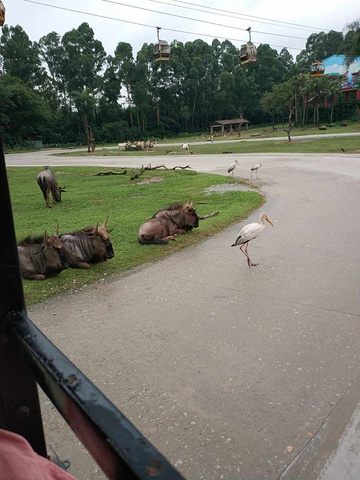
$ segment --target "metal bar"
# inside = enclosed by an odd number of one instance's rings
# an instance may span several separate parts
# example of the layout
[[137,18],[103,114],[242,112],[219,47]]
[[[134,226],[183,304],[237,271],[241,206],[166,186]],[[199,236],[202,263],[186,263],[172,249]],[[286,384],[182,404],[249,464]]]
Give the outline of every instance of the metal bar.
[[24,312],[11,312],[6,318],[4,329],[25,355],[38,382],[44,391],[103,470],[109,479],[143,479],[176,480],[184,478],[177,471],[168,461],[133,425],[90,381],[61,351],[57,349],[31,321]]
[[[26,438],[38,454],[46,456],[46,449],[37,388],[33,374],[19,358],[17,354],[8,343],[6,336],[0,335],[0,427],[19,434]],[[25,306],[21,275],[19,265],[17,247],[8,185],[2,139],[0,131],[0,222],[3,233],[0,238],[0,324],[9,311],[25,311]]]

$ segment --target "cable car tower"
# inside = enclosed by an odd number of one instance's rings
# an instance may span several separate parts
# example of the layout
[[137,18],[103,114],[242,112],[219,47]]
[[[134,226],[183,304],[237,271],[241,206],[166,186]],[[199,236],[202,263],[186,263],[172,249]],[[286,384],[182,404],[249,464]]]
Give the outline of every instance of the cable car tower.
[[5,21],[5,8],[1,0],[0,1],[0,27],[2,27],[4,25]]
[[161,28],[162,27],[156,27],[157,29],[157,37],[158,41],[159,42],[154,45],[153,55],[154,53],[154,60],[157,62],[162,61],[166,61],[170,60],[170,47],[168,43],[168,42],[159,39],[159,32]]
[[239,58],[240,56],[240,61],[241,65],[247,64],[250,62],[255,62],[257,59],[257,51],[255,46],[251,41],[251,27],[248,27],[247,30],[249,33],[249,42],[246,44],[241,45]]

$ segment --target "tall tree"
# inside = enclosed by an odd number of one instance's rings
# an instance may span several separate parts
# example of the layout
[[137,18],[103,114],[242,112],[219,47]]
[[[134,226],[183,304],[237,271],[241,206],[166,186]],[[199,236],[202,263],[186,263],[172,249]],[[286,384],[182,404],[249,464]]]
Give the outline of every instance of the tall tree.
[[78,28],[65,33],[62,39],[62,43],[64,55],[64,60],[63,65],[68,92],[76,91],[81,93],[85,88],[95,94],[101,86],[102,79],[101,72],[106,59],[106,54],[104,49],[102,43],[94,38],[94,32],[87,23],[83,23]]
[[115,50],[114,55],[112,58],[112,63],[117,78],[121,87],[124,91],[123,95],[125,98],[125,104],[130,117],[131,126],[134,127],[134,121],[132,113],[133,101],[132,97],[133,91],[133,83],[135,75],[135,67],[132,47],[129,43],[123,42],[119,42]]
[[39,51],[37,45],[31,41],[21,26],[17,25],[13,27],[5,24],[2,30],[2,34],[0,38],[0,54],[2,58],[3,73],[19,78],[32,87],[41,86],[42,80],[44,73],[39,56]]
[[360,22],[358,19],[347,26],[348,30],[346,34],[343,42],[338,51],[338,53],[346,55],[346,63],[347,67],[354,61],[357,56],[360,56]]
[[89,124],[89,115],[93,115],[95,102],[95,99],[91,92],[85,88],[84,90],[80,91],[73,91],[73,98],[75,105],[75,107],[80,115],[83,123],[83,127],[87,143],[88,148],[88,152],[93,152],[95,149],[95,140],[92,127]]
[[266,44],[262,44],[257,49],[257,61],[250,65],[248,69],[249,73],[253,75],[256,83],[259,87],[260,93],[261,95],[269,91],[271,91],[273,86],[284,81],[286,74],[286,70],[283,59],[278,53],[277,51]]
[[243,116],[247,119],[251,121],[254,119],[260,107],[260,98],[259,87],[256,82],[255,78],[250,69],[246,70],[241,66],[239,65],[234,73],[235,88],[233,101],[236,112],[239,117]]
[[304,70],[310,68],[312,62],[317,61],[321,61],[330,56],[337,53],[343,41],[343,36],[341,32],[337,32],[331,29],[328,33],[323,32],[311,34],[308,38],[306,44],[305,49],[301,51],[295,60],[302,66]]
[[79,27],[68,32],[62,38],[62,44],[64,52],[63,68],[67,93],[69,97],[69,102],[70,108],[75,98],[75,104],[81,116],[84,128],[84,132],[88,145],[88,149],[92,149],[94,144],[92,139],[91,128],[88,124],[89,113],[89,109],[92,108],[94,113],[97,95],[102,87],[102,78],[101,71],[106,58],[106,54],[104,49],[102,43],[94,38],[94,33],[87,23],[82,23]]
[[265,114],[270,114],[272,118],[272,120],[273,132],[275,129],[275,116],[281,114],[283,110],[283,106],[278,104],[278,102],[276,96],[274,92],[268,92],[266,93],[265,93],[261,100],[261,107],[262,109]]
[[21,80],[17,77],[12,77],[6,74],[0,76],[0,122],[6,144],[22,144],[24,141],[35,140],[43,126],[52,123],[52,114],[48,104],[39,93],[33,90]]
[[49,87],[47,90],[47,95],[50,101],[57,109],[59,112],[60,107],[63,102],[66,90],[65,89],[65,81],[63,59],[64,61],[64,49],[61,43],[61,38],[59,34],[53,31],[39,39],[38,45],[40,56],[47,68],[49,81]]

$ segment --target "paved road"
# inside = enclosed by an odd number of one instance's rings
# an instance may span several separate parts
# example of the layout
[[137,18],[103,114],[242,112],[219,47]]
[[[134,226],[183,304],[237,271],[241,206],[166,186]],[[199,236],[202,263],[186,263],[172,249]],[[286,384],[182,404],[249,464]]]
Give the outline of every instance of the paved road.
[[[248,178],[250,166],[258,162],[263,164],[257,184],[266,195],[267,202],[263,208],[273,222],[249,248],[253,259],[261,263],[258,267],[250,269],[239,249],[229,248],[243,223],[228,229],[203,243],[124,277],[107,279],[94,286],[29,309],[29,315],[53,342],[63,350],[176,466],[189,479],[217,479],[268,480],[277,479],[294,458],[311,444],[357,383],[360,357],[359,303],[360,219],[360,155],[274,155],[191,156],[191,165],[198,171],[225,173],[228,165],[237,157],[240,164],[235,171],[237,176]],[[72,473],[83,480],[104,478],[79,443],[63,424],[48,402],[44,400],[47,437],[63,457],[73,461]],[[88,158],[25,157],[7,156],[7,164],[58,165],[85,165]],[[359,428],[359,396],[345,416],[337,415],[340,431]],[[94,160],[100,166],[137,166],[144,158],[107,158]],[[167,159],[169,168],[185,160],[182,156]],[[289,478],[309,479],[310,475],[300,474]],[[337,436],[329,451],[336,452]],[[258,211],[249,220],[258,219]],[[341,478],[329,475],[317,478]]]

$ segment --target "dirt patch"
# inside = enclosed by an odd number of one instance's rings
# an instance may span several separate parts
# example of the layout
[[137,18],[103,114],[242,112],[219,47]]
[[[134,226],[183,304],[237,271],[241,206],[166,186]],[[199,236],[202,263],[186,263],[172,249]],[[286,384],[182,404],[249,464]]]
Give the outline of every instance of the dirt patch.
[[163,181],[163,178],[161,177],[151,177],[153,178],[148,178],[136,183],[136,185],[148,184],[155,183]]
[[206,193],[225,193],[235,191],[256,191],[256,189],[252,188],[248,185],[244,184],[238,184],[228,183],[226,184],[214,185],[207,188],[205,190]]

